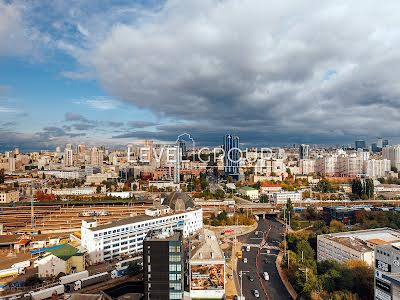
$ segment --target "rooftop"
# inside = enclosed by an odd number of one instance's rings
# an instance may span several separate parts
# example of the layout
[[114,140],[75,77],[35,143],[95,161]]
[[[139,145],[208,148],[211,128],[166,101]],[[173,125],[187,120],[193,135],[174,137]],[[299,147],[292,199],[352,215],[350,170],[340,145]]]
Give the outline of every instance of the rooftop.
[[79,249],[68,244],[65,244],[60,247],[49,251],[50,253],[59,258],[65,261],[69,259],[70,257],[79,255],[83,255],[84,254],[80,252]]
[[203,229],[196,237],[199,239],[195,239],[191,240],[191,244],[192,248],[191,253],[191,261],[202,260],[224,260],[224,254],[219,244],[217,237],[213,231],[207,229]]
[[400,242],[400,231],[394,230],[390,228],[378,228],[376,229],[362,230],[322,235],[323,237],[328,239],[339,243],[360,252],[368,252],[373,251],[373,245],[391,244]]

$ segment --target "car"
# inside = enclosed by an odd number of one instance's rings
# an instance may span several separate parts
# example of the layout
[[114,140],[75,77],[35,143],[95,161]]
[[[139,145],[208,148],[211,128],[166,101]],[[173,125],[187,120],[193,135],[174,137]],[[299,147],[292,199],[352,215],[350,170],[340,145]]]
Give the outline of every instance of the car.
[[248,277],[249,281],[253,282],[254,281],[254,277],[250,275]]
[[238,295],[234,295],[233,300],[239,300],[239,296]]
[[256,288],[253,292],[254,296],[257,298],[261,297],[260,296],[259,292]]
[[249,244],[246,248],[246,251],[249,252],[250,252],[250,249],[251,251]]
[[264,259],[265,264],[269,263],[268,262],[268,259]]
[[245,263],[247,263],[247,258],[244,258],[243,261]]
[[268,272],[264,272],[263,274],[264,280],[268,281],[269,280],[269,276]]

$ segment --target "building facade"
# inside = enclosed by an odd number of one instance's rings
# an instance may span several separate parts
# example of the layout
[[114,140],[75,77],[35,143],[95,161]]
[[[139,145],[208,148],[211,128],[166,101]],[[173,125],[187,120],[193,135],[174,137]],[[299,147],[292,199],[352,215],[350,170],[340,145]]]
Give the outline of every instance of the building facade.
[[172,300],[178,300],[183,299],[184,283],[184,266],[183,235],[181,231],[150,231],[146,236],[143,243],[143,257],[145,293],[145,299]]
[[239,173],[239,162],[240,158],[239,141],[239,137],[237,136],[229,135],[225,135],[224,137],[224,141],[223,148],[225,152],[224,159],[224,171],[226,176],[229,176],[238,177]]
[[107,224],[98,226],[96,221],[82,221],[81,232],[81,236],[82,246],[87,249],[89,263],[94,264],[117,257],[125,256],[134,253],[142,252],[143,248],[143,241],[147,233],[151,230],[182,230],[184,238],[197,231],[203,227],[203,213],[201,208],[197,209],[189,209],[185,212],[153,217],[148,215],[142,215],[126,218]]

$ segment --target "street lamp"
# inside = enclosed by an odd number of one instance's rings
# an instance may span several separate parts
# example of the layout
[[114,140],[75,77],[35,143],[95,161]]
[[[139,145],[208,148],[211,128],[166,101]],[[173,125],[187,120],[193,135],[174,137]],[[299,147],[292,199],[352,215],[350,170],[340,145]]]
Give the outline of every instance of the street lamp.
[[243,291],[242,284],[243,278],[243,274],[248,273],[250,272],[248,271],[241,271],[243,270],[239,271],[240,281],[240,288],[241,300],[243,299]]

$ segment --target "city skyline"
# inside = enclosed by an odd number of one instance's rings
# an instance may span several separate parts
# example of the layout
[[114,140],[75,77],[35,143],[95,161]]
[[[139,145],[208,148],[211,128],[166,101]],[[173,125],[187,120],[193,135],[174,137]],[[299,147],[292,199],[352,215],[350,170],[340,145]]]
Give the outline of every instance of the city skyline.
[[227,131],[236,134],[249,145],[330,144],[351,144],[357,139],[371,141],[382,135],[397,144],[400,140],[393,130],[398,124],[398,91],[395,70],[400,57],[396,51],[400,38],[393,29],[400,21],[395,15],[396,2],[392,1],[378,7],[371,1],[338,2],[313,4],[313,10],[307,0],[294,4],[286,0],[273,6],[264,1],[118,1],[102,1],[94,4],[84,1],[37,1],[29,2],[0,0],[1,37],[0,55],[0,152],[18,147],[27,151],[52,148],[68,143],[115,146],[146,138],[158,141],[171,141],[180,133],[189,132],[200,145],[217,145]]

